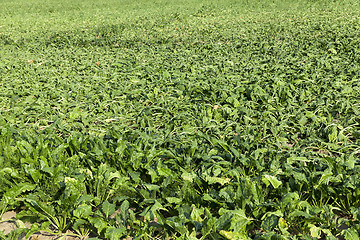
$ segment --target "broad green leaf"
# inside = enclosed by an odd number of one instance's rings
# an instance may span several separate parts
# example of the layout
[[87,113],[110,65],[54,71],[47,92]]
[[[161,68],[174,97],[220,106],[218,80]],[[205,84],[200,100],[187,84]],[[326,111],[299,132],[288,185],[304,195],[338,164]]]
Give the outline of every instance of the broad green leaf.
[[207,201],[216,202],[214,203],[219,203],[219,201],[215,199],[208,194],[203,194],[205,195],[201,198],[204,200]]
[[5,192],[2,198],[1,203],[5,206],[10,203],[13,202],[15,202],[15,198],[25,192],[34,190],[36,187],[36,185],[35,184],[23,183],[19,183],[18,185],[14,186]]
[[294,208],[300,199],[299,194],[296,192],[291,192],[293,193],[288,193],[283,196],[281,200],[281,205],[284,207]]
[[57,218],[57,215],[55,210],[53,206],[42,202],[39,200],[31,196],[29,196],[25,198],[25,201],[29,203],[38,213],[44,216],[53,224],[58,228],[61,227],[61,223],[59,218]]
[[269,186],[271,184],[275,189],[279,187],[282,183],[282,182],[278,180],[275,176],[267,175],[263,175],[262,177],[262,181],[267,185],[265,186]]
[[125,221],[126,221],[128,217],[129,203],[127,200],[124,200],[120,207],[121,214],[121,218]]
[[83,182],[80,180],[76,178],[69,177],[65,177],[64,182],[66,187],[65,194],[68,194],[68,196],[74,195],[79,196],[86,192],[86,188]]
[[[31,235],[36,232],[40,231],[41,229],[40,225],[37,223],[33,224],[32,224],[30,228],[26,234],[25,236],[26,240],[28,237],[29,239]],[[1,234],[1,230],[0,232]]]
[[259,188],[259,183],[255,181],[254,181],[250,183],[250,190],[256,204],[258,204],[262,202],[263,202],[264,198],[263,192],[262,191],[260,187]]
[[343,239],[350,240],[358,240],[359,238],[359,232],[356,230],[352,228],[348,228],[350,229],[345,229],[341,231],[341,235],[345,238]]
[[115,212],[115,206],[116,208],[115,204],[109,203],[106,199],[102,204],[102,210],[105,214],[106,218],[107,218]]
[[73,211],[73,215],[78,218],[80,219],[81,218],[86,218],[88,217],[93,213],[92,210],[91,206],[86,204],[81,204],[83,205],[80,205]]
[[359,221],[360,219],[360,208],[353,207],[349,208],[351,209],[351,213],[353,216],[355,220]]
[[334,179],[333,175],[332,177],[333,173],[330,171],[325,171],[321,176],[321,177],[319,181],[315,187],[316,188],[317,188],[323,184],[328,185],[330,181]]
[[279,217],[275,215],[272,214],[268,216],[262,221],[261,226],[261,228],[265,230],[266,231],[271,231],[278,225],[279,221]]
[[350,169],[354,169],[356,161],[357,161],[357,158],[353,156],[355,155],[351,154],[348,156],[347,155],[346,161],[344,165],[348,167]]
[[97,231],[98,234],[100,234],[104,228],[105,229],[107,226],[107,222],[101,218],[99,217],[94,217],[89,219],[90,223],[94,226]]
[[250,224],[253,219],[250,218],[246,216],[245,212],[243,209],[231,210],[227,210],[222,208],[219,211],[220,216],[221,214],[221,218],[218,220],[226,221],[230,221],[230,229],[235,231],[236,232],[245,232],[246,228],[246,226]]
[[328,136],[330,142],[334,143],[336,140],[338,135],[337,126],[333,126],[332,128],[331,126],[330,133]]
[[198,222],[202,222],[203,220],[201,216],[204,214],[204,209],[202,208],[199,209],[198,207],[197,209],[195,205],[192,205],[191,218],[193,220]]
[[25,165],[24,168],[27,174],[29,174],[34,183],[39,183],[40,178],[41,180],[42,175],[40,171],[36,169],[35,169],[33,165]]
[[12,168],[4,168],[0,170],[0,177],[3,174],[7,174],[11,176],[13,178],[21,178],[21,177],[16,169]]
[[160,186],[153,184],[144,184],[145,187],[150,191],[158,191],[160,188]]
[[124,235],[125,231],[126,233],[126,228],[124,227],[120,228],[110,227],[106,229],[105,235],[106,239],[112,240],[116,240],[121,239]]
[[180,198],[172,197],[167,197],[166,200],[170,203],[180,204],[182,201]]
[[292,211],[289,215],[290,220],[291,218],[300,217],[311,218],[312,216],[312,215],[306,212],[299,210],[296,210]]
[[307,120],[308,119],[304,116],[302,116],[299,121],[299,124],[303,126],[306,124]]
[[140,215],[140,216],[144,216],[145,218],[150,220],[153,221],[154,221],[156,217],[158,221],[160,223],[162,223],[162,217],[160,213],[159,214],[159,210],[162,210],[167,211],[167,209],[162,206],[157,200],[155,200],[153,205],[146,208]]

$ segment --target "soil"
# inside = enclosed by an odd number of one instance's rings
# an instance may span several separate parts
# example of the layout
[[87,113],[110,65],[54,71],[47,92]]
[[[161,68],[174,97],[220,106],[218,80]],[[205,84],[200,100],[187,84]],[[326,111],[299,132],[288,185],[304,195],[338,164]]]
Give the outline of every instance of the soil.
[[[0,224],[0,231],[4,231],[5,235],[16,229],[17,227],[14,221],[15,219],[16,221],[16,212],[14,211],[8,211],[2,216]],[[62,237],[61,236],[48,233],[49,232],[41,232],[41,231],[33,234],[28,238],[26,240],[54,240],[59,239]],[[67,236],[61,239],[65,240],[80,240],[80,238],[76,237]],[[31,227],[31,223],[25,223],[25,227],[29,228]],[[26,236],[21,236],[17,239],[20,240],[25,240],[25,237]]]

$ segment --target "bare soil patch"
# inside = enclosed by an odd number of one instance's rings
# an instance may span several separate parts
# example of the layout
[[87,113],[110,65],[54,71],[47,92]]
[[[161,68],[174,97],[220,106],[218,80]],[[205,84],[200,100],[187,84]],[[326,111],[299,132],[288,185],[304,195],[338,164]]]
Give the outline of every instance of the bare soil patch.
[[[7,211],[2,217],[0,223],[0,231],[4,231],[5,235],[10,233],[12,231],[17,229],[18,227],[16,223],[16,212],[14,211]],[[54,240],[59,239],[63,236],[53,234],[46,232],[45,232],[40,231],[33,234],[28,238],[25,238],[25,234],[24,236],[22,235],[18,237],[18,240]],[[80,238],[78,237],[66,236],[61,239],[65,240],[80,240]],[[31,223],[25,223],[25,227],[30,228],[31,227]]]

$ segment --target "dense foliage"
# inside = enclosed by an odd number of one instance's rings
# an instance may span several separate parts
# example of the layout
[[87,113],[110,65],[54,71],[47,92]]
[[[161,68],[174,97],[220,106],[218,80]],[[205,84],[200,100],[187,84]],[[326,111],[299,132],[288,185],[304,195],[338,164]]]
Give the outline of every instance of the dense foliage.
[[2,238],[10,238],[25,232],[29,236],[40,229],[50,229],[59,234],[69,234],[104,239],[119,239],[130,237],[137,239],[306,239],[330,238],[358,239],[360,228],[360,163],[359,159],[360,115],[360,30],[358,5],[347,2],[294,2],[287,7],[280,2],[249,4],[224,1],[211,3],[191,2],[142,1],[117,3],[109,1],[104,3],[69,1],[65,8],[59,3],[19,0],[2,2],[0,29],[0,215],[9,210],[17,210],[18,223],[33,222],[31,229],[21,228]]

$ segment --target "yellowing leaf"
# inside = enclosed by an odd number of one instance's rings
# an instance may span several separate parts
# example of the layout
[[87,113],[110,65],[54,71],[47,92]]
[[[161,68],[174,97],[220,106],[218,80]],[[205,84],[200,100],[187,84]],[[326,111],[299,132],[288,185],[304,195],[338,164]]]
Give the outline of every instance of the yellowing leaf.
[[206,176],[206,181],[210,184],[218,183],[222,185],[224,185],[230,182],[230,179],[228,178],[224,178],[216,177]]
[[229,240],[248,240],[250,239],[245,233],[233,232],[222,230],[218,233],[224,237]]

